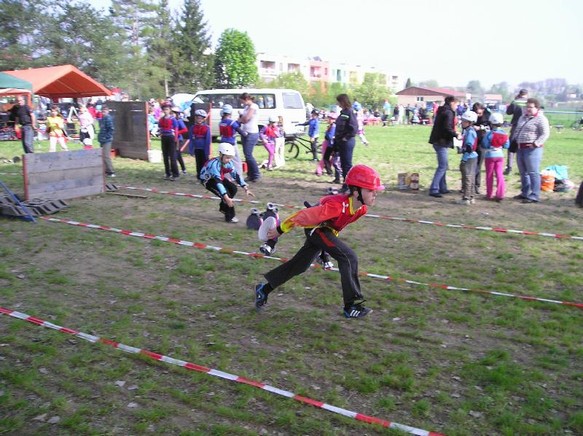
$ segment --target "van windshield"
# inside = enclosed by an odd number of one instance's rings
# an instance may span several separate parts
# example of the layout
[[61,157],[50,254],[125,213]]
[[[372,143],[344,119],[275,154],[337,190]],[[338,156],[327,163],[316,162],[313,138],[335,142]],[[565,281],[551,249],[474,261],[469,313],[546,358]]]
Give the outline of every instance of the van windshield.
[[281,95],[283,96],[283,100],[284,108],[287,109],[304,109],[303,101],[301,95],[298,93],[287,93],[285,92]]

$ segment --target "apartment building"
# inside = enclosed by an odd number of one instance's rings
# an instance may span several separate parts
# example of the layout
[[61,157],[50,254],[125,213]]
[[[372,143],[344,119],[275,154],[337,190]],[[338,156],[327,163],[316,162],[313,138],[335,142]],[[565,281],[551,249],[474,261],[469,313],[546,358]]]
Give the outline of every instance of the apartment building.
[[282,55],[263,53],[257,53],[256,62],[260,78],[268,82],[274,79],[282,73],[300,72],[308,82],[314,82],[341,83],[348,85],[357,85],[363,82],[366,73],[376,73],[380,74],[385,85],[394,91],[401,89],[403,85],[402,75],[396,73],[383,70],[370,66],[354,65],[341,62],[336,62],[324,60],[319,57],[309,57],[301,58]]

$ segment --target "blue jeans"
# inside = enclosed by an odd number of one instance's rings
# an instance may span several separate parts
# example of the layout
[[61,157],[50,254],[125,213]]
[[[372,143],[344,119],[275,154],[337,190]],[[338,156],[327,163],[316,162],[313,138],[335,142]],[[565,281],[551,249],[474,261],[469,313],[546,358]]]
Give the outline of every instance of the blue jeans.
[[22,126],[21,133],[21,139],[24,151],[24,153],[34,153],[34,148],[33,144],[34,140],[34,131],[32,126],[27,124]]
[[250,133],[246,136],[242,136],[242,143],[245,159],[247,163],[248,169],[248,179],[252,181],[258,180],[261,177],[257,163],[253,155],[254,148],[258,141],[259,137],[259,133]]
[[432,182],[430,188],[430,194],[440,193],[444,193],[448,191],[447,186],[446,178],[446,174],[448,167],[448,148],[446,147],[438,146],[434,144],[433,147],[436,153],[438,165]]
[[540,165],[542,159],[543,151],[543,147],[539,147],[535,148],[519,148],[517,151],[517,165],[520,172],[521,182],[521,195],[525,198],[532,200],[539,201],[540,197],[541,184]]

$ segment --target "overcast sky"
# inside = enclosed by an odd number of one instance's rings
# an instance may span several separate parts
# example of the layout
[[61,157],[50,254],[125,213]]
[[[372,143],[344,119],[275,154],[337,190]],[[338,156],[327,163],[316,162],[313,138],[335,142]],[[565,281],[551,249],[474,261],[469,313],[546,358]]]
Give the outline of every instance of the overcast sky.
[[[565,78],[570,84],[583,83],[583,57],[581,53],[583,38],[583,0],[413,0],[296,0],[292,1],[262,0],[199,0],[215,47],[217,39],[225,29],[232,28],[249,33],[257,51],[294,56],[319,56],[323,59],[379,67],[416,81],[436,79],[440,86],[464,86],[471,80],[479,80],[484,88],[504,80],[514,86],[523,81],[536,81],[551,78]],[[178,10],[183,4],[182,0],[169,0],[171,7]],[[109,4],[109,0],[92,1],[96,7]]]

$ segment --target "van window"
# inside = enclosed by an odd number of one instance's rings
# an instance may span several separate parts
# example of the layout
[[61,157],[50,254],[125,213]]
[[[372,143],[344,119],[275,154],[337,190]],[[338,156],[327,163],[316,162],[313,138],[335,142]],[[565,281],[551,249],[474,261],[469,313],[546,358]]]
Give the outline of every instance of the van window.
[[240,108],[241,106],[239,98],[239,94],[226,93],[224,94],[198,94],[197,97],[201,99],[205,104],[212,102],[212,108],[219,109],[225,104],[229,104],[234,108]]
[[282,93],[284,108],[287,109],[304,109],[304,106],[303,101],[300,94],[298,93],[289,93],[283,92],[285,93]]

